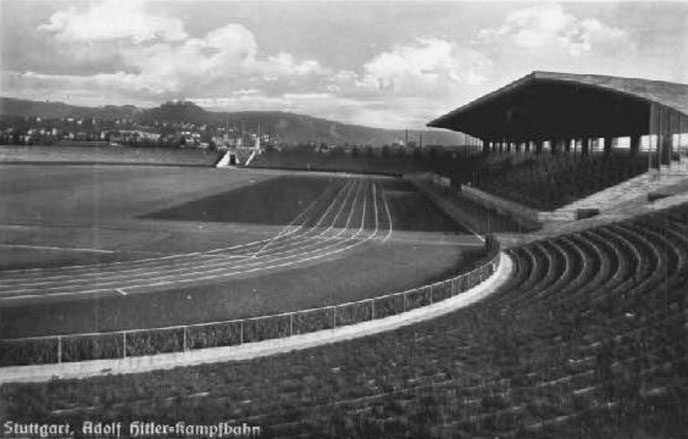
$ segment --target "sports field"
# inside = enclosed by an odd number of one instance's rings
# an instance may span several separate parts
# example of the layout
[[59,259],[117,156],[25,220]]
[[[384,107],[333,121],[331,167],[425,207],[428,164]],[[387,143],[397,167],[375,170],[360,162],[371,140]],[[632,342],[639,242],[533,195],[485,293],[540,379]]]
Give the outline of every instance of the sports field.
[[481,251],[480,240],[460,228],[405,181],[388,178],[257,170],[219,170],[210,168],[102,165],[0,164],[0,333],[3,338],[108,331],[241,318],[330,305],[412,288],[457,272]]

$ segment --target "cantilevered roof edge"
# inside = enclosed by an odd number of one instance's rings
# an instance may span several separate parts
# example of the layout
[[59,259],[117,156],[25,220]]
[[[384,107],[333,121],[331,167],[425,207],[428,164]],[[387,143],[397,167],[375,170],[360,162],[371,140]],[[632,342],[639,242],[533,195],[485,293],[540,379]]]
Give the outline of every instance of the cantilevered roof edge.
[[443,115],[429,122],[427,126],[432,127],[447,128],[449,121],[455,117],[475,109],[529,83],[540,80],[568,83],[593,88],[606,92],[610,92],[651,103],[659,104],[670,108],[688,117],[688,85],[684,84],[633,78],[627,78],[596,75],[574,74],[540,71],[533,71],[531,73]]

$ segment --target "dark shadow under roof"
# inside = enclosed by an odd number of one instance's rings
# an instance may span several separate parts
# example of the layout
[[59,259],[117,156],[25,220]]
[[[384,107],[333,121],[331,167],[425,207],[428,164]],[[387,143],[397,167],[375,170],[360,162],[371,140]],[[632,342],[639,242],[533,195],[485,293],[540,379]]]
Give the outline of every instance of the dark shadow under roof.
[[486,139],[528,139],[582,135],[617,136],[647,133],[650,107],[653,103],[668,108],[684,117],[688,117],[688,85],[642,79],[580,74],[572,74],[536,71],[430,122],[427,126],[450,129]]

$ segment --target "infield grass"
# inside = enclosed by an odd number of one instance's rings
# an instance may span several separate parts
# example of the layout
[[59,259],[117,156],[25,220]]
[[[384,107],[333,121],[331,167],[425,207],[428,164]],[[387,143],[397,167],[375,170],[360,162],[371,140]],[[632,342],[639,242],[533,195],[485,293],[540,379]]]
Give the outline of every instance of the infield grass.
[[193,221],[240,222],[262,224],[284,225],[289,223],[296,217],[314,200],[323,193],[328,184],[333,181],[335,177],[307,176],[278,176],[278,177],[245,186],[215,195],[195,200],[163,210],[144,215],[143,218],[171,220]]

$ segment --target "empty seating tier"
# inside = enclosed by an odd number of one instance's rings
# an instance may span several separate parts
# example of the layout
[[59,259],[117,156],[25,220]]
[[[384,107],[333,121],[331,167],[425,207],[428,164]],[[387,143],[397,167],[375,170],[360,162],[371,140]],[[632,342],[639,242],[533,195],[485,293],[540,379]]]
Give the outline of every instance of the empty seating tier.
[[483,166],[476,168],[471,172],[460,173],[462,180],[496,195],[515,201],[536,209],[549,211],[566,205],[592,194],[622,182],[647,171],[648,165],[647,155],[632,156],[619,153],[611,155],[592,155],[587,157],[573,156],[568,154],[531,156],[527,159],[520,158],[515,161],[509,157],[491,166]]

